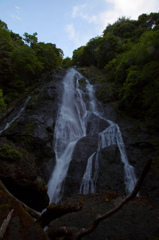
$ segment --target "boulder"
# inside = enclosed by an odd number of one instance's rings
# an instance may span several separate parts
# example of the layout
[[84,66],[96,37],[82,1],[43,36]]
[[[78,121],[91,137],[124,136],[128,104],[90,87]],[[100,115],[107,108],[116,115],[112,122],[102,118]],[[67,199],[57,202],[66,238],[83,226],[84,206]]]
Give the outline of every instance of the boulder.
[[[121,161],[119,149],[116,145],[113,145],[100,150],[98,160],[99,165],[97,182],[96,185],[96,192],[101,193],[108,191],[115,191],[118,193],[125,193],[124,176],[124,171],[123,164]],[[97,151],[98,145],[98,135],[93,135],[95,136],[90,136],[80,139],[77,143],[72,156],[72,160],[69,167],[68,173],[63,185],[63,196],[71,196],[75,194],[79,193],[83,175],[84,175],[89,157],[95,152]],[[95,156],[93,162],[93,169],[94,167]]]
[[63,196],[71,196],[75,194],[79,193],[80,185],[87,165],[87,161],[91,154],[93,154],[96,150],[98,146],[98,135],[94,135],[96,136],[90,136],[81,138],[77,143],[74,150],[66,179],[65,178],[63,189]]
[[101,118],[97,115],[91,112],[88,112],[86,121],[87,123],[86,130],[87,128],[87,133],[88,137],[90,134],[91,136],[99,133],[105,130],[110,124],[108,122]]
[[112,145],[105,148],[100,151],[98,159],[99,165],[98,176],[96,186],[96,191],[100,193],[105,193],[103,192],[111,191],[116,192],[121,194],[125,194],[124,174],[124,167],[122,162],[121,161],[120,153],[118,148],[117,145]]
[[37,168],[33,156],[23,149],[17,149],[14,145],[7,141],[6,140],[7,144],[3,144],[1,139],[0,146],[0,161],[1,165],[0,172],[0,178],[2,181],[13,195],[25,203],[29,206],[39,211],[41,211],[48,206],[49,202],[49,198],[47,194],[47,187],[44,180],[37,175]]
[[[152,205],[146,197],[136,197],[136,198],[127,203],[123,208],[110,217],[100,222],[95,231],[81,239],[101,240],[106,239],[120,240],[127,239],[132,240],[135,238],[136,240],[151,239],[158,239],[159,235],[159,226],[158,224],[159,210],[156,206]],[[99,194],[77,195],[71,198],[67,198],[62,200],[59,204],[67,205],[68,203],[74,205],[81,206],[82,203],[82,207],[81,211],[68,213],[53,221],[49,225],[49,229],[50,231],[62,226],[73,227],[78,229],[87,228],[91,226],[96,217],[105,213],[111,210],[115,207],[122,201],[125,196],[121,195],[111,192],[105,192],[107,193]]]

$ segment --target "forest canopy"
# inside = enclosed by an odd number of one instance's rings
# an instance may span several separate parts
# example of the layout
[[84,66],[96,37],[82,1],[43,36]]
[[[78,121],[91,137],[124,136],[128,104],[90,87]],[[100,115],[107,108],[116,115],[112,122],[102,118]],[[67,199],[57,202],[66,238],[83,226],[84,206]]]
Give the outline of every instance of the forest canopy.
[[0,94],[1,102],[0,107],[0,111],[4,105],[2,102],[9,103],[15,100],[20,96],[25,94],[26,91],[32,87],[38,85],[40,77],[44,74],[48,74],[57,69],[61,66],[63,58],[63,52],[61,49],[57,48],[55,44],[49,43],[38,42],[37,33],[30,34],[24,33],[23,37],[9,30],[6,23],[0,20]]
[[[104,31],[102,36],[91,39],[86,45],[74,50],[72,60],[73,64],[79,67],[95,67],[101,71],[106,77],[98,80],[103,85],[98,93],[99,99],[106,103],[108,98],[105,96],[109,94],[111,100],[119,102],[118,109],[124,111],[131,116],[139,119],[146,120],[146,118],[151,125],[158,125],[159,117],[159,13],[152,13],[148,15],[146,14],[139,15],[138,20],[132,20],[124,17],[120,18],[113,24],[109,24]],[[112,87],[108,92],[108,84],[110,87],[110,83]]]

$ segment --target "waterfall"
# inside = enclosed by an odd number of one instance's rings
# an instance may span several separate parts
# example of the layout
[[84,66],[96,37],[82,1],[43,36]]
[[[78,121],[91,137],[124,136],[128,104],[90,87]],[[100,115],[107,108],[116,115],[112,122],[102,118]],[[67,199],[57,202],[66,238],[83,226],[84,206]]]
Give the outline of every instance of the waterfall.
[[7,120],[7,122],[4,127],[0,132],[1,135],[6,129],[8,129],[11,125],[11,124],[17,120],[21,115],[26,107],[27,104],[31,97],[32,96],[28,96],[28,97],[24,103],[22,107],[18,112],[11,114],[11,115]]
[[[103,131],[98,134],[98,147],[92,155],[88,158],[87,165],[85,172],[81,181],[81,185],[79,191],[85,194],[90,193],[94,193],[96,190],[96,184],[98,176],[98,160],[101,149],[115,144],[118,146],[121,156],[121,160],[124,164],[124,168],[125,174],[124,179],[126,191],[128,194],[132,190],[136,182],[136,179],[134,169],[129,163],[126,153],[124,144],[120,130],[118,125],[109,120],[106,119],[98,109],[97,105],[99,105],[95,97],[93,86],[86,79],[86,93],[79,87],[79,79],[82,78],[82,75],[78,73],[75,69],[71,68],[66,75],[63,80],[63,96],[61,106],[59,110],[54,131],[54,149],[56,157],[56,164],[54,168],[53,172],[48,184],[48,192],[51,202],[57,202],[61,199],[62,195],[62,187],[68,171],[70,163],[72,159],[72,155],[78,140],[86,136],[88,120],[92,113],[97,119],[101,119],[107,123],[108,127]],[[97,133],[98,127],[96,122],[92,120],[93,126],[90,131],[90,135],[93,135]]]
[[[80,193],[86,194],[91,193],[96,191],[96,184],[98,176],[98,162],[99,154],[101,149],[115,144],[118,146],[120,153],[122,163],[123,161],[124,167],[124,171],[125,175],[124,176],[125,190],[127,194],[131,193],[135,186],[137,180],[135,174],[134,168],[129,163],[126,152],[124,142],[122,138],[122,135],[119,126],[111,121],[103,117],[101,113],[98,110],[95,103],[96,101],[93,90],[91,87],[88,87],[89,91],[90,98],[92,102],[94,114],[95,114],[100,118],[108,123],[109,123],[110,126],[103,131],[98,134],[98,148],[96,152],[94,153],[88,158],[86,170],[82,179],[81,185],[80,188]],[[94,172],[93,170],[93,159],[94,159],[95,163]],[[95,154],[95,159],[94,157]]]
[[56,156],[56,164],[53,172],[48,184],[48,192],[51,202],[57,202],[61,199],[61,194],[62,184],[67,174],[73,151],[78,140],[86,135],[86,126],[85,122],[86,110],[86,105],[83,99],[83,93],[79,86],[78,80],[81,78],[77,71],[73,68],[68,71],[63,81],[64,86],[63,87],[63,95],[61,107],[58,114],[55,127],[54,134],[54,149]]

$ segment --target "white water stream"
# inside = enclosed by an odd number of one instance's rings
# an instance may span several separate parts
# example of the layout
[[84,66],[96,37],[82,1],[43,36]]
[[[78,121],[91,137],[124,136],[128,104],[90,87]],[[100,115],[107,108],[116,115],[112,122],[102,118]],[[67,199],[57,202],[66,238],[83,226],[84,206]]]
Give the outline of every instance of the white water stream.
[[20,110],[20,111],[14,114],[12,115],[14,116],[11,115],[4,127],[0,132],[1,135],[6,129],[8,129],[11,125],[11,124],[17,120],[21,115],[26,107],[27,104],[31,97],[32,96],[28,96],[28,97],[24,103],[24,104]]
[[[76,70],[72,68],[68,72],[63,81],[64,86],[63,91],[63,97],[61,107],[59,111],[54,132],[54,148],[56,156],[56,164],[53,171],[52,175],[48,184],[48,192],[51,202],[57,202],[61,199],[62,195],[62,185],[67,175],[68,170],[74,149],[78,140],[86,135],[87,122],[88,116],[92,113],[97,117],[109,123],[109,127],[108,127],[103,131],[98,134],[99,141],[98,142],[98,147],[95,151],[89,158],[87,162],[87,166],[81,182],[80,192],[85,194],[93,192],[92,193],[96,191],[96,183],[98,175],[98,159],[100,150],[108,146],[116,144],[118,146],[120,153],[122,162],[124,163],[124,170],[125,174],[124,179],[125,184],[126,192],[129,193],[133,190],[136,180],[134,169],[129,163],[127,157],[124,144],[120,130],[118,125],[104,118],[100,112],[98,111],[96,98],[95,98],[93,86],[87,81],[86,87],[87,91],[85,92],[79,88],[79,84],[78,81],[83,77]],[[94,125],[91,131],[91,136],[96,132],[97,124],[93,121]],[[93,172],[93,160],[95,168]]]

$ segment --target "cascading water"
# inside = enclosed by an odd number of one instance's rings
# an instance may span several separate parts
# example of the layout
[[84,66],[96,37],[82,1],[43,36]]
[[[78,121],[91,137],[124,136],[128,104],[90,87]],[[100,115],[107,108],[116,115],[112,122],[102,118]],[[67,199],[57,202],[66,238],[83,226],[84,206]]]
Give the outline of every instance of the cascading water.
[[54,148],[56,156],[56,164],[51,178],[48,184],[48,192],[51,202],[58,202],[61,197],[61,192],[62,184],[67,174],[73,151],[78,140],[86,135],[85,117],[86,113],[86,105],[84,101],[82,96],[83,92],[79,89],[78,82],[79,77],[77,71],[71,68],[67,74],[64,79],[64,84],[62,104],[57,118],[56,123],[54,134],[54,138],[55,140],[54,144]]
[[[111,121],[104,118],[100,112],[98,112],[98,110],[96,106],[96,101],[92,87],[88,86],[91,103],[93,107],[92,111],[93,110],[95,115],[105,121],[109,123],[110,126],[103,131],[98,134],[98,147],[97,151],[92,154],[89,158],[87,164],[86,170],[84,176],[83,176],[80,188],[80,193],[84,193],[85,194],[95,192],[96,188],[96,184],[98,176],[98,162],[99,154],[101,149],[112,145],[117,145],[119,149],[121,157],[121,161],[123,162],[124,166],[124,170],[125,174],[124,178],[125,188],[127,194],[131,193],[134,188],[135,185],[137,180],[135,174],[134,168],[129,164],[127,156],[125,149],[125,146],[123,141],[121,132],[119,126]],[[94,172],[93,169],[93,158],[95,162]],[[88,85],[90,85],[89,82]]]
[[[68,72],[66,76],[63,81],[64,86],[63,93],[63,97],[61,106],[56,122],[54,133],[54,148],[56,156],[56,164],[49,182],[48,185],[48,192],[51,202],[58,202],[62,195],[62,186],[67,174],[70,163],[72,159],[72,155],[78,140],[86,136],[88,120],[92,113],[97,119],[101,119],[110,125],[103,131],[98,134],[98,147],[92,155],[88,158],[87,165],[85,172],[81,181],[81,186],[79,190],[83,194],[92,193],[96,191],[96,183],[98,175],[98,162],[99,154],[101,149],[115,144],[118,146],[121,156],[121,160],[124,164],[124,169],[125,173],[124,180],[126,188],[126,192],[129,193],[134,187],[136,180],[134,169],[129,163],[127,158],[124,144],[120,130],[118,125],[110,121],[103,117],[97,106],[97,102],[95,98],[93,86],[86,80],[86,92],[80,89],[78,81],[82,76],[76,70],[72,68]],[[89,134],[92,135],[96,134],[98,129],[97,122],[93,121],[93,126]],[[83,99],[87,99],[87,104]],[[93,166],[93,160],[94,162],[94,169]]]
[[[124,163],[124,167],[125,177],[124,175],[125,189],[127,194],[131,193],[136,183],[136,178],[134,168],[129,164],[124,144],[120,130],[118,125],[113,123],[114,122],[108,121],[110,122],[110,126],[103,131],[103,132],[99,133],[98,147],[97,152],[93,153],[91,157],[88,160],[86,170],[81,183],[80,192],[85,194],[93,192],[95,192],[96,187],[96,183],[98,175],[98,162],[99,154],[101,149],[112,145],[117,145],[119,149],[121,157],[121,161]],[[94,172],[92,171],[93,167],[93,159],[95,159],[95,165]]]
[[27,104],[31,97],[32,96],[28,96],[28,97],[24,103],[24,104],[21,109],[17,112],[10,116],[10,119],[7,119],[7,122],[3,128],[0,132],[1,135],[6,129],[8,129],[11,125],[11,124],[17,120],[21,115],[26,107]]

